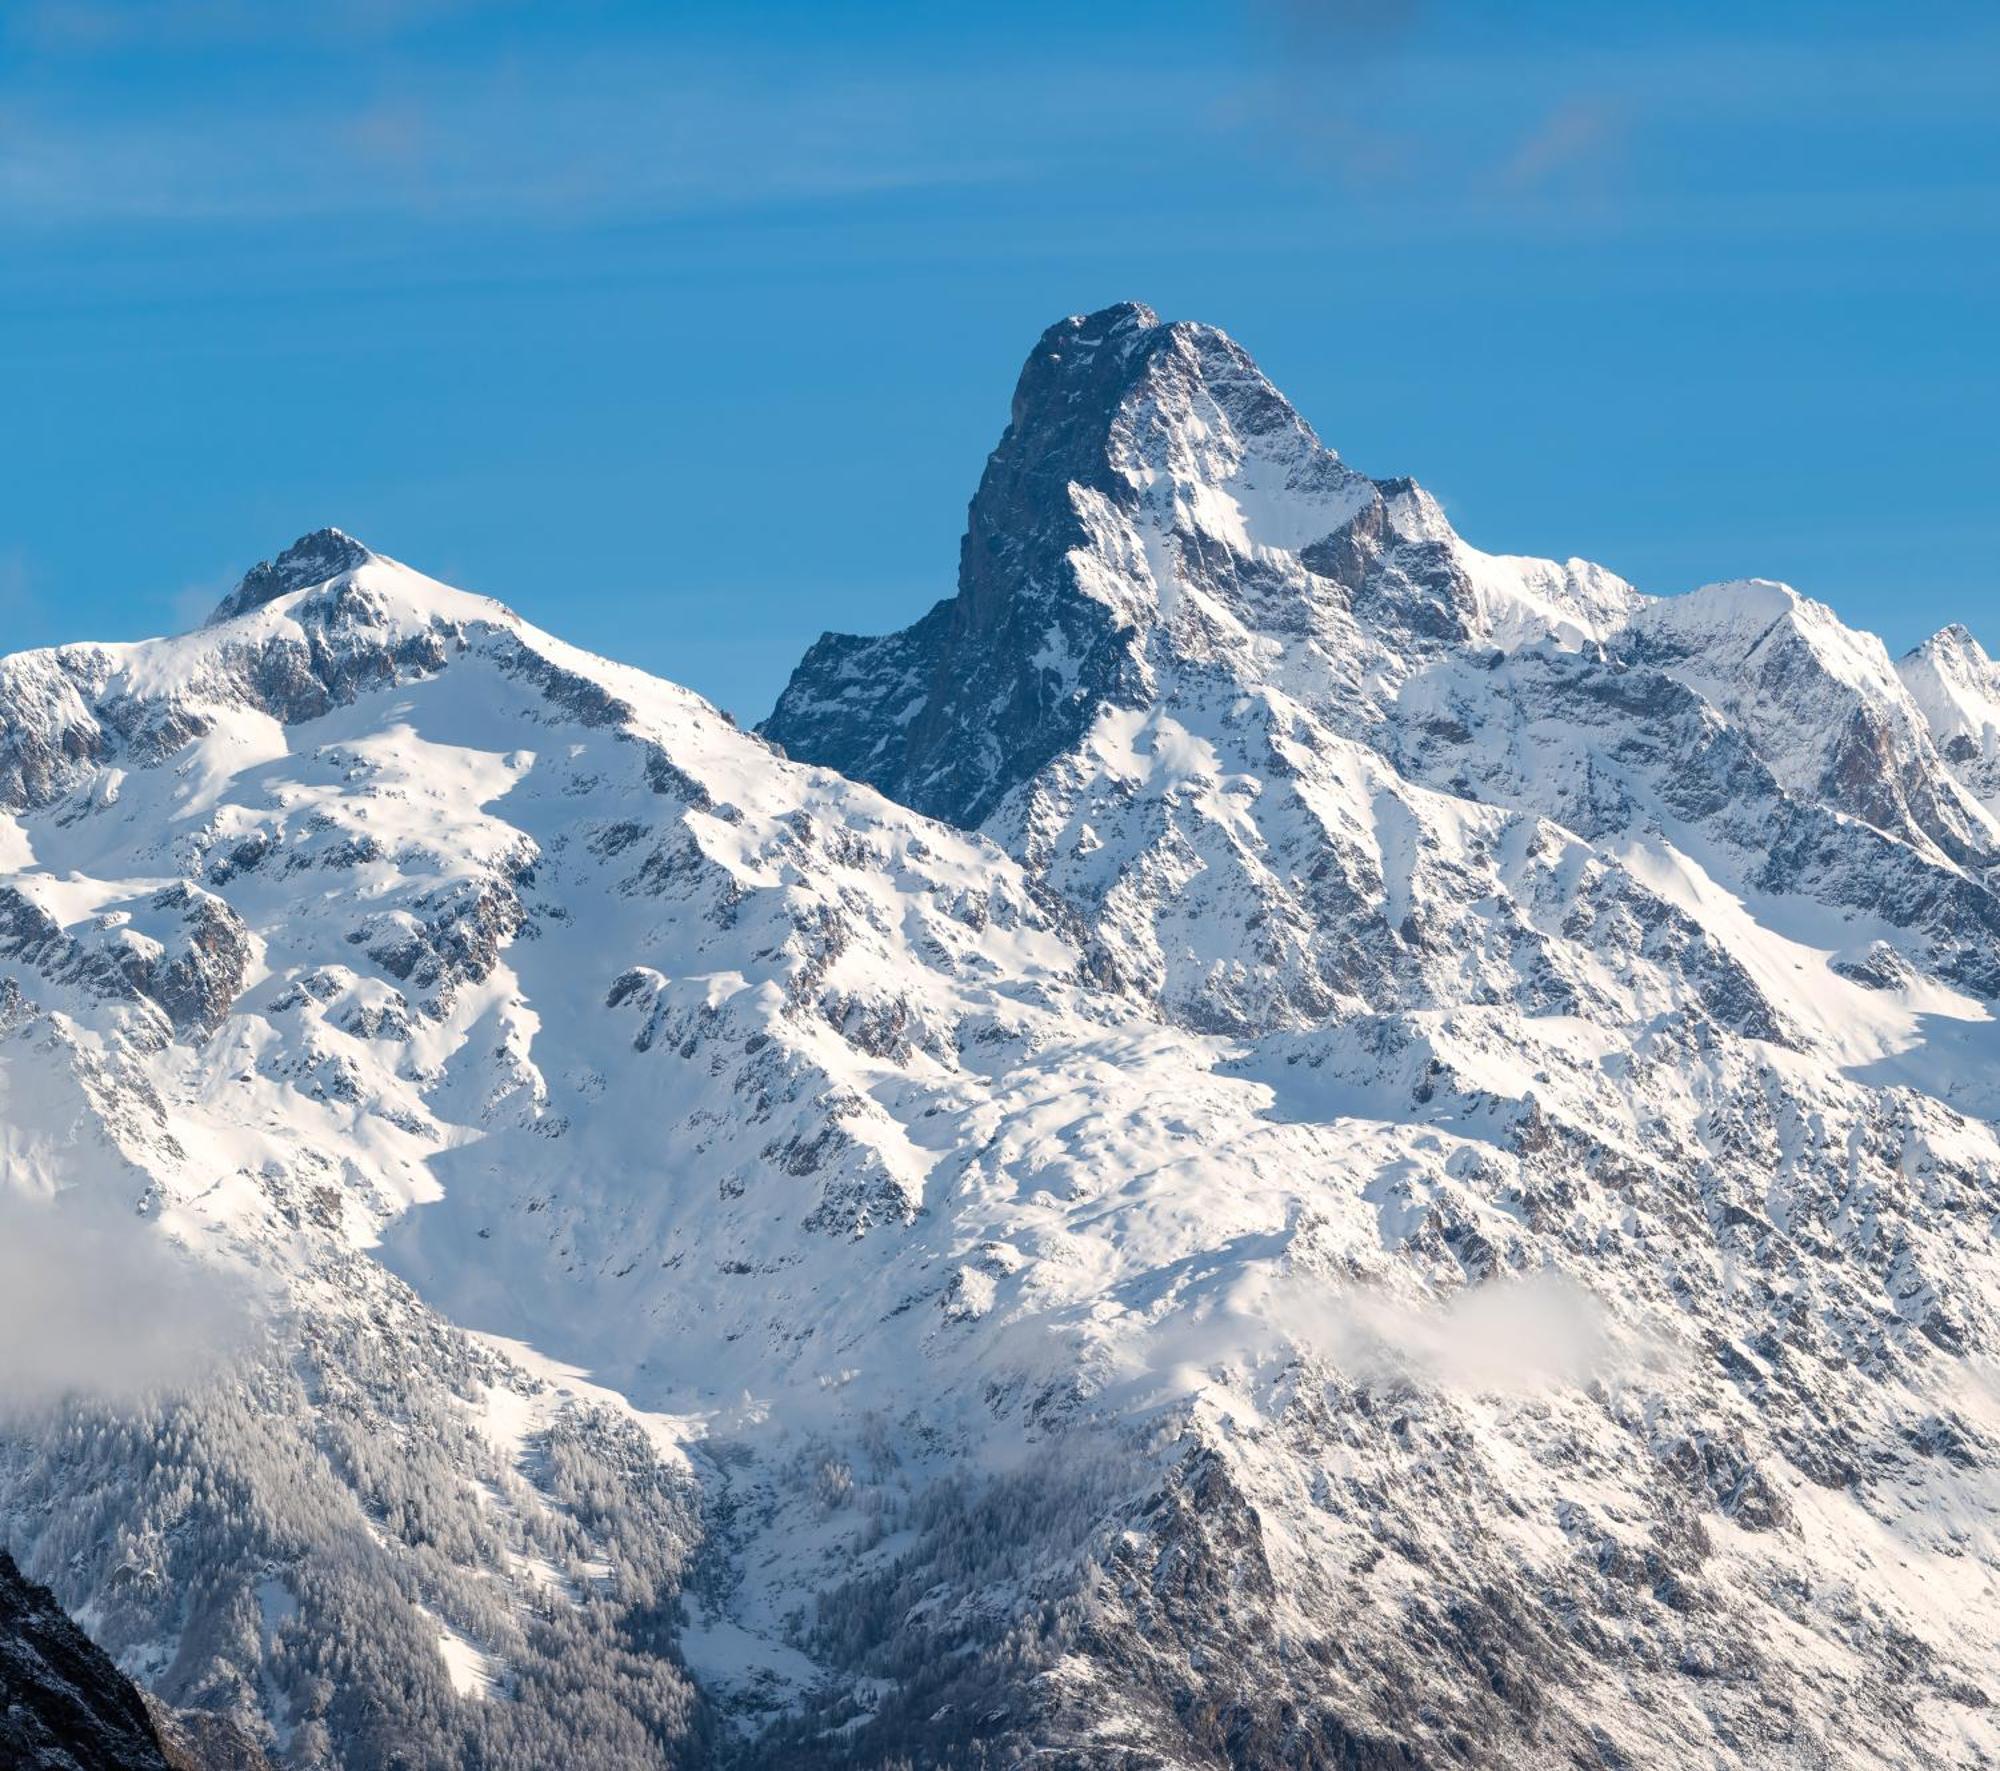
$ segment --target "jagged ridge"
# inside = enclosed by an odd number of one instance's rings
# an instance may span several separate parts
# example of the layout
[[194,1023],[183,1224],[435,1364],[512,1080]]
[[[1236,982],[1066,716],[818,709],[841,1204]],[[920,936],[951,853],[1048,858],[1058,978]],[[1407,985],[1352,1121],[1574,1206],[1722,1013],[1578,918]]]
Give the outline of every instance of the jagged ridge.
[[[9,659],[7,1100],[15,1184],[126,1211],[276,1289],[303,1357],[252,1362],[164,1416],[108,1405],[0,1457],[6,1537],[170,1697],[245,1718],[296,1764],[374,1764],[400,1739],[441,1764],[1014,1764],[1032,1751],[1095,1763],[1931,1762],[1991,1755],[1994,1422],[1976,1380],[1996,1338],[1990,818],[1940,717],[1872,645],[1778,586],[1651,601],[1600,568],[1480,554],[1412,482],[1367,480],[1338,463],[1223,335],[1124,307],[1046,334],[975,506],[959,597],[889,642],[822,642],[773,720],[790,762],[686,692],[574,651],[492,603],[308,539],[290,585],[184,639]],[[948,816],[943,824],[809,764],[830,762]],[[329,1680],[322,1644],[367,1644]]]

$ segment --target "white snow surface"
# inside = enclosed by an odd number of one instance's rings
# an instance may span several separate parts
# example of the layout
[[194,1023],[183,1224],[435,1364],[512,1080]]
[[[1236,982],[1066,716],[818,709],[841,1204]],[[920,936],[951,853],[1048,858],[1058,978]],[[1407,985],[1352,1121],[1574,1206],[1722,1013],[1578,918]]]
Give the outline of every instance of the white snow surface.
[[[1051,1615],[1045,1726],[1188,1765],[1214,1763],[1159,1694],[1216,1664],[1425,1756],[1470,1733],[1510,1765],[1588,1751],[1647,1765],[1991,1763],[2000,1636],[2000,1099],[1986,895],[1995,828],[1979,773],[2000,729],[1990,664],[1957,642],[1902,665],[1784,587],[1749,583],[1650,601],[1602,569],[1476,553],[1415,488],[1394,495],[1406,534],[1448,551],[1471,592],[1467,638],[1410,644],[1336,599],[1282,633],[1182,547],[1192,533],[1287,576],[1332,506],[1196,409],[1169,458],[1123,457],[1156,528],[1078,495],[1103,595],[1158,594],[1151,699],[1113,707],[970,833],[777,753],[688,691],[595,657],[383,557],[181,638],[24,654],[0,663],[14,797],[0,833],[6,1186],[128,1203],[194,1259],[256,1274],[312,1336],[373,1310],[411,1348],[459,1348],[468,1515],[519,1519],[467,1564],[514,1611],[658,1601],[608,1549],[546,1547],[547,1448],[579,1409],[624,1431],[619,1455],[698,1492],[712,1576],[681,1598],[684,1658],[738,1738],[802,1715],[864,1729],[917,1661],[806,1623],[888,1580],[893,1642],[944,1659]],[[265,1674],[303,1617],[264,1567],[242,1568],[264,1622],[219,1651],[276,1741],[314,1741]],[[508,1645],[413,1598],[452,1693],[489,1711],[512,1704]],[[1034,1492],[1003,1553],[944,1555],[1007,1496]],[[8,1532],[53,1568],[58,1545],[16,1481]],[[419,1537],[377,1511],[379,1546],[419,1568]],[[1831,736],[1860,721],[1871,775]]]

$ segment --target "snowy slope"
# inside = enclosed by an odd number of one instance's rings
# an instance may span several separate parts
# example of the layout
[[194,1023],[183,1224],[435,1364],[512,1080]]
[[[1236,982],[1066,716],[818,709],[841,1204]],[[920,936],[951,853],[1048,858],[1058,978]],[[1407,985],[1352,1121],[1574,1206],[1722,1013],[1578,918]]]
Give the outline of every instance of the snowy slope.
[[2000,826],[1943,764],[1933,743],[1934,725],[1876,637],[1845,629],[1831,610],[1778,583],[1744,581],[1713,585],[1652,604],[1633,619],[1619,649],[1634,660],[1657,665],[1742,727],[1784,788],[1971,866],[1990,865],[2000,844]]
[[1976,1763],[2000,1753],[1986,1689],[2000,1640],[1996,1584],[1996,964],[1985,813],[1925,692],[1790,593],[1651,602],[1602,569],[1478,553],[1409,481],[1368,481],[1332,457],[1229,339],[1126,307],[1050,329],[973,510],[960,594],[903,635],[817,646],[772,720],[791,759],[686,691],[592,656],[328,530],[256,570],[196,634],[0,660],[0,1066],[9,1208],[54,1250],[117,1232],[232,1299],[246,1326],[168,1401],[154,1382],[59,1404],[0,1440],[0,1526],[23,1563],[168,1699],[240,1715],[291,1765],[1012,1764],[1053,1746],[1078,1764]]
[[1990,809],[2000,794],[2000,673],[1967,628],[1953,623],[1896,663],[1897,673],[1926,720],[1937,748],[1960,780]]
[[[1320,1126],[1443,1120],[1460,1139],[1495,1115],[1507,1129],[1452,1152],[1476,1199],[1381,1216],[1380,1242],[1440,1286],[1564,1258],[1602,1295],[1653,1299],[1693,1386],[1689,1443],[1731,1435],[1730,1478],[1782,1502],[1747,1521],[1756,1537],[1831,1546],[1826,1506],[1903,1520],[1875,1481],[1923,1483],[1910,1449],[1951,1440],[1953,1470],[1984,1472],[1990,1450],[1991,1201],[1988,1115],[1996,917],[1992,816],[1945,759],[1968,752],[1906,665],[1783,586],[1743,583],[1650,600],[1599,568],[1482,555],[1410,481],[1365,482],[1333,458],[1229,341],[1129,306],[1052,327],[1025,369],[1010,425],[975,501],[959,595],[901,636],[822,640],[795,674],[766,729],[795,754],[834,762],[1004,844],[1078,921],[1090,976],[1179,1026],[1248,1042],[1239,1073],[1279,1084],[1273,1111]],[[1061,650],[1022,646],[1024,625],[1063,629],[1073,608],[1107,616],[1118,657],[1046,759],[1013,734]],[[1823,1691],[1744,1735],[1605,1737],[1648,1762],[1770,1746],[1841,1712]],[[1766,1690],[1809,1675],[1740,1604],[1709,1596],[1742,1624],[1740,1677]],[[1980,1473],[1938,1505],[1990,1578],[1992,1484]],[[1042,527],[1012,517],[1018,463],[1051,461],[1067,476]],[[886,740],[875,708],[938,757],[1004,759],[968,781],[943,781]],[[1957,1172],[1965,1216],[1905,1191]],[[1401,1161],[1370,1152],[1345,1164],[1370,1191]],[[1926,1401],[1887,1399],[1918,1370],[1942,1386]],[[970,704],[962,686],[1007,680],[1013,692]],[[1020,544],[974,556],[982,532],[1003,529]],[[1936,1726],[1954,1742],[1966,1718],[1945,1705]],[[1893,1229],[1876,1214],[1893,1194],[1909,1201]]]

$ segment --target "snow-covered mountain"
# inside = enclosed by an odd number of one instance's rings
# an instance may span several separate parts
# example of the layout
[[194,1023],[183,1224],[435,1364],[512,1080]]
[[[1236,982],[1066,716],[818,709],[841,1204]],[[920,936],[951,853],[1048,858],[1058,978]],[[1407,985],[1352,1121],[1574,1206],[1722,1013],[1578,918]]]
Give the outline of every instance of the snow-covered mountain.
[[757,737],[686,691],[591,656],[327,530],[255,570],[195,634],[0,660],[0,1134],[18,1239],[119,1275],[121,1297],[213,1295],[220,1327],[176,1384],[134,1383],[115,1345],[0,1442],[0,1530],[22,1562],[167,1701],[240,1717],[289,1765],[946,1765],[1979,1764],[2000,1757],[1991,1669],[2000,1650],[2000,1135],[1993,666],[1954,629],[1902,663],[1783,586],[1743,582],[1652,600],[1601,568],[1478,553],[1419,487],[1346,468],[1225,336],[1126,306],[1050,328],[972,506],[958,593],[901,635],[821,640]]
[[2000,800],[2000,672],[1964,625],[1952,624],[1897,663],[1897,670],[1906,689],[1923,713],[1941,753],[1958,778],[1991,811]]

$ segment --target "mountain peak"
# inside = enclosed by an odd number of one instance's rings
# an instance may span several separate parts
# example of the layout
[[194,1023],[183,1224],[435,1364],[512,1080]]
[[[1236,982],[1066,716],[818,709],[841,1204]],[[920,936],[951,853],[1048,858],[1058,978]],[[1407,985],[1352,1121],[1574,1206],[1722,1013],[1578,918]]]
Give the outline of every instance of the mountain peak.
[[830,633],[807,654],[762,730],[789,751],[872,784],[924,813],[969,827],[983,822],[1010,791],[1078,742],[1102,708],[1149,705],[1183,667],[1261,682],[1293,650],[1307,675],[1351,668],[1358,621],[1398,656],[1472,637],[1496,644],[1597,641],[1638,603],[1632,588],[1598,567],[1480,555],[1461,544],[1440,505],[1411,480],[1373,481],[1344,464],[1233,338],[1205,323],[1161,321],[1152,308],[1130,301],[1059,321],[1042,333],[1019,374],[1009,419],[970,506],[955,595],[903,632],[874,639]]
[[1104,344],[1157,328],[1161,323],[1156,310],[1142,302],[1126,299],[1085,315],[1071,315],[1049,327],[1042,338],[1045,344],[1067,339],[1084,348],[1094,349]]
[[1023,370],[1022,381],[1025,385],[1039,364],[1049,366],[1068,379],[1099,365],[1109,366],[1114,374],[1146,340],[1147,335],[1162,329],[1157,312],[1143,303],[1128,300],[1087,314],[1071,315],[1047,327]]
[[[1377,494],[1324,446],[1243,349],[1214,326],[1161,320],[1150,307],[1130,301],[1058,321],[1042,333],[1019,373],[1007,428],[987,461],[961,547],[957,594],[904,633],[876,640],[829,634],[809,654],[762,729],[774,740],[952,822],[976,825],[1007,790],[1077,740],[1102,704],[1135,705],[1150,693],[1150,648],[1183,611],[1180,562],[1208,553],[1244,563],[1219,596],[1222,604],[1311,593],[1306,568],[1268,563],[1330,536]],[[1239,610],[1243,629],[1299,617],[1261,605]],[[886,725],[878,716],[883,704],[903,711]],[[1170,539],[1149,556],[1146,535]]]
[[1947,625],[1897,661],[1895,671],[1927,723],[1939,751],[1954,772],[1990,810],[2000,810],[2000,671],[1976,638],[1961,622]]
[[1089,484],[1109,466],[1129,472],[1136,457],[1157,470],[1199,404],[1212,404],[1231,427],[1245,437],[1287,432],[1320,451],[1318,440],[1243,348],[1218,328],[1190,321],[1162,322],[1155,309],[1129,300],[1087,314],[1069,316],[1046,329],[1023,366],[1014,393],[1009,427],[989,464],[988,478],[1011,463],[1045,474],[1058,469]]
[[256,564],[210,615],[206,625],[213,625],[248,613],[278,598],[327,581],[377,558],[370,549],[339,529],[328,526],[303,535],[273,559]]
[[1941,628],[1905,656],[1908,660],[1959,661],[1984,670],[1990,663],[1990,659],[1974,635],[1963,623],[1953,622]]

